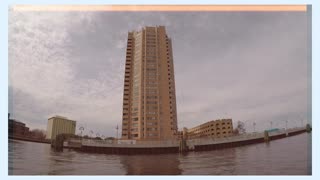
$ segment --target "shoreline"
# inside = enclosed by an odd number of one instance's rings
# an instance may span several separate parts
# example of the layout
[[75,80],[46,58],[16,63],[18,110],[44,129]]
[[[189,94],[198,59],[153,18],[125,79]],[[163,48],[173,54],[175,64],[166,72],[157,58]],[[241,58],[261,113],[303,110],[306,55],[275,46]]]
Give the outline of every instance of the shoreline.
[[51,144],[51,141],[49,140],[42,140],[30,138],[23,137],[13,136],[8,136],[8,140],[18,140],[30,142],[41,143],[47,144]]
[[243,136],[238,136],[222,139],[194,139],[182,141],[172,141],[161,144],[161,142],[158,144],[110,144],[100,141],[82,141],[77,144],[71,141],[68,142],[71,144],[64,148],[73,149],[80,152],[90,153],[109,154],[129,154],[127,155],[136,154],[154,154],[181,153],[185,153],[193,151],[208,151],[212,150],[243,146],[253,144],[263,143],[267,143],[274,140],[281,139],[301,134],[308,131],[304,128],[298,128],[285,131],[281,131],[273,133],[269,133],[267,136],[263,133],[247,134]]
[[[194,151],[208,151],[227,148],[238,147],[247,145],[263,143],[267,143],[274,140],[281,139],[301,134],[308,131],[304,128],[298,128],[296,129],[292,129],[288,131],[280,131],[275,133],[271,133],[267,135],[267,139],[263,133],[259,133],[247,134],[243,136],[236,136],[223,139],[209,139],[211,138],[193,139],[185,140],[185,145],[181,146],[183,141],[171,141],[165,143],[153,144],[126,144],[106,143],[105,141],[89,140],[84,139],[82,140],[69,139],[63,146],[63,148],[70,149],[81,152],[87,153],[110,154],[125,154],[129,155],[134,154],[161,154],[182,153],[186,153]],[[47,144],[51,144],[51,141],[47,140],[40,140],[29,138],[13,136],[9,136],[9,140],[18,140],[30,142],[40,143]]]

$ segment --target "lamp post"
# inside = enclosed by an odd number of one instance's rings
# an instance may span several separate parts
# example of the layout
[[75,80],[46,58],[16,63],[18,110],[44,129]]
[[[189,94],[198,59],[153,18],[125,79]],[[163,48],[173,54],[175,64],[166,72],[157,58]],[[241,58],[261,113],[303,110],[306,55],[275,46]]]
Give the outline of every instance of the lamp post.
[[84,127],[81,126],[79,129],[81,133],[81,138],[82,136],[82,132],[84,131]]
[[116,134],[117,132],[116,136],[118,140],[118,129],[119,129],[117,124],[116,129]]

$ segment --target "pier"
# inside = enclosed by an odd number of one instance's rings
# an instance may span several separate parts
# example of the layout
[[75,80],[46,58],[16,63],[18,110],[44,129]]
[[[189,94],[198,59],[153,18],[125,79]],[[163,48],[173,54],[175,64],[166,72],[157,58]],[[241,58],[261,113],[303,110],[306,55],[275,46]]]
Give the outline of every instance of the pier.
[[172,153],[213,150],[227,148],[242,146],[251,144],[262,143],[271,141],[292,136],[307,132],[307,127],[301,128],[294,128],[286,130],[284,129],[273,132],[267,132],[251,133],[223,138],[210,138],[188,139],[177,140],[163,141],[147,141],[125,140],[112,140],[76,139],[70,139],[64,143],[64,147],[74,149],[78,151],[92,153],[119,154],[151,154]]

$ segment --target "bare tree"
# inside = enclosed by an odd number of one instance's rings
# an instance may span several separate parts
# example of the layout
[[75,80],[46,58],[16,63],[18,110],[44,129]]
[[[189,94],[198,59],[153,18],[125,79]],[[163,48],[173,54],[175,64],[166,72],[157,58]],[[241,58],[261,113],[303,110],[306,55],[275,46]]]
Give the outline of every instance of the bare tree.
[[236,135],[247,133],[246,132],[245,126],[244,122],[240,121],[237,122],[237,127],[233,130],[233,134]]
[[36,139],[40,139],[41,140],[46,138],[46,131],[39,129],[34,129],[30,131],[30,137]]

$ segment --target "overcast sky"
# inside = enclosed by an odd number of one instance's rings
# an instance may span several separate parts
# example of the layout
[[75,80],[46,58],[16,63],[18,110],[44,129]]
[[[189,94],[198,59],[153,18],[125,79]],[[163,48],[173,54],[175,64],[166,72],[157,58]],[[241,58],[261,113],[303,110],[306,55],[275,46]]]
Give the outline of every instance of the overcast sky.
[[306,123],[307,115],[311,115],[308,80],[310,80],[310,62],[307,58],[307,14],[303,12],[114,12],[14,12],[9,10],[9,111],[15,119],[25,122],[31,129],[36,128],[46,129],[47,119],[54,115],[61,115],[77,121],[77,128],[84,125],[86,133],[92,130],[106,136],[116,136],[115,126],[121,126],[123,84],[127,31],[138,30],[144,26],[165,25],[168,35],[172,37],[176,87],[178,119],[178,127],[192,127],[210,120],[221,118],[232,118],[234,122],[245,121],[248,131],[252,131],[254,121],[258,130],[270,128],[270,120],[274,127],[285,127],[285,119],[290,127],[301,125],[301,119]]

